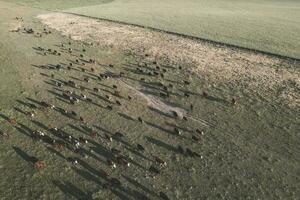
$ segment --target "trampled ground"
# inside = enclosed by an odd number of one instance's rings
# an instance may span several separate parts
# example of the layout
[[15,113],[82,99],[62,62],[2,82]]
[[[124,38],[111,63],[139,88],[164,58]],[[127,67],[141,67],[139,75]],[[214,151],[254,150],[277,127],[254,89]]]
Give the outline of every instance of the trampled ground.
[[[0,2],[0,144],[0,167],[2,175],[0,181],[0,199],[167,199],[162,193],[173,199],[296,199],[299,195],[300,164],[299,107],[299,60],[285,59],[190,39],[151,30],[106,21],[47,11],[40,8],[60,8],[41,1],[23,2],[26,6]],[[62,9],[83,5],[79,1],[72,4],[65,1]],[[90,5],[101,1],[89,1]],[[33,2],[38,8],[32,8]]]

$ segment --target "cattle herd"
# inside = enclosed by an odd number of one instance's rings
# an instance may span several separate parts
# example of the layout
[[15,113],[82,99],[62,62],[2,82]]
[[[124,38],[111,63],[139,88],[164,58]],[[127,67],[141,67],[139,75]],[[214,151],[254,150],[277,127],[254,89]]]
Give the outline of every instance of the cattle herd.
[[[62,156],[73,165],[87,166],[84,160],[87,156],[95,157],[95,150],[87,150],[90,143],[98,147],[101,143],[104,153],[104,163],[110,168],[109,172],[98,169],[98,172],[91,170],[95,175],[102,177],[103,183],[101,183],[104,188],[114,191],[118,190],[122,191],[122,179],[112,174],[110,170],[119,169],[123,170],[130,167],[141,165],[128,155],[119,146],[114,144],[127,145],[129,150],[153,163],[144,170],[153,178],[161,175],[163,170],[168,170],[168,164],[163,157],[155,154],[143,144],[127,140],[128,134],[121,131],[103,131],[96,129],[98,114],[97,109],[105,110],[106,115],[132,107],[139,103],[134,92],[127,93],[127,80],[134,81],[141,87],[149,87],[152,91],[151,96],[163,102],[168,102],[169,97],[178,96],[188,103],[191,95],[198,96],[202,98],[210,98],[207,92],[196,93],[188,90],[192,80],[170,80],[172,71],[184,74],[183,66],[162,64],[155,60],[149,61],[149,55],[145,54],[134,63],[126,63],[126,70],[122,70],[114,63],[101,64],[98,59],[89,57],[87,52],[96,45],[92,43],[84,43],[81,50],[77,48],[79,42],[69,40],[48,48],[39,46],[33,48],[39,56],[54,56],[65,61],[54,64],[32,65],[42,71],[41,76],[52,89],[48,91],[56,98],[34,99],[29,97],[24,101],[19,101],[26,109],[15,108],[20,112],[32,123],[36,125],[41,129],[33,129],[26,126],[14,118],[6,117],[7,121],[19,131],[24,133],[33,140],[41,143],[59,155],[63,152],[68,151],[72,153],[68,157]],[[49,116],[56,113],[65,117],[67,122],[76,129],[77,125],[83,128],[85,134],[80,136],[73,135],[64,130],[63,125],[64,118],[58,117],[60,128],[53,125],[45,125],[38,121],[42,112]],[[188,127],[189,134],[184,133],[182,127],[176,126],[171,129],[161,128],[161,130],[166,131],[174,137],[183,138],[193,143],[200,143],[205,131],[201,127],[195,128]],[[188,105],[182,113],[176,109],[163,112],[168,118],[172,118],[175,122],[185,123],[193,119],[191,113],[197,110],[192,102],[184,105]],[[173,148],[175,154],[194,159],[202,159],[203,157],[197,150],[185,145],[178,145]],[[38,158],[28,154],[27,159],[37,170],[47,170],[47,158]],[[32,35],[40,38],[53,33],[45,27],[40,33],[31,28],[24,28],[17,31]],[[141,126],[154,126],[148,119],[135,115],[127,116],[129,120]],[[153,193],[157,198],[169,199],[165,191],[160,190]],[[85,109],[93,107],[93,111],[89,114],[85,113]],[[10,133],[1,133],[4,137],[9,138]],[[236,100],[232,99],[228,104],[236,104]],[[145,195],[139,194],[142,198],[147,199]],[[177,87],[184,88],[178,91]],[[52,119],[51,124],[56,121]],[[76,48],[72,43],[76,43]],[[135,76],[130,76],[131,72]]]

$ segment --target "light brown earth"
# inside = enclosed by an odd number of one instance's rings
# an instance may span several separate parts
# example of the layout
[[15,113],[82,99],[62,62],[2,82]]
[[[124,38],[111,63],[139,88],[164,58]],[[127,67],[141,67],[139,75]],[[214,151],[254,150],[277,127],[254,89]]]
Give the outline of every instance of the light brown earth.
[[[102,46],[112,47],[140,55],[148,54],[148,60],[161,59],[165,59],[172,63],[187,63],[192,66],[189,70],[203,76],[207,76],[216,83],[223,82],[230,82],[233,84],[239,84],[246,85],[250,90],[258,89],[262,91],[269,91],[281,86],[290,84],[294,87],[289,87],[277,96],[291,106],[299,106],[300,102],[300,95],[299,91],[300,85],[300,75],[299,70],[300,63],[295,61],[291,62],[279,58],[239,49],[220,46],[197,40],[190,39],[138,27],[78,16],[61,13],[48,13],[50,14],[39,15],[38,18],[49,27],[59,31],[64,35],[68,36],[75,40],[95,42]],[[291,66],[288,68],[282,68],[286,65]]]

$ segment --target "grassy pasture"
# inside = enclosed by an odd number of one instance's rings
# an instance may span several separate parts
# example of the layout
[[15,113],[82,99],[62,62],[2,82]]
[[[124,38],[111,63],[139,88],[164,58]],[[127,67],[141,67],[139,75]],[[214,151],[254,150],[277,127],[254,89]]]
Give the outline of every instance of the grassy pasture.
[[153,0],[149,1],[139,0],[109,0],[67,1],[57,0],[51,1],[47,0],[43,1],[39,0],[1,0],[4,1],[18,3],[18,4],[53,10],[62,10],[73,13],[113,20],[150,27],[158,29],[187,35],[220,42],[277,54],[296,58],[300,58],[300,38],[299,34],[300,30],[300,5],[299,1],[293,0],[280,1],[274,0],[254,0],[250,1],[244,0],[189,0],[185,1],[179,0]]
[[[15,17],[23,17],[22,28],[33,28],[37,33],[50,30],[40,23],[36,16],[46,11],[39,9],[0,2],[0,169],[2,174],[0,180],[0,200],[36,199],[147,199],[159,199],[159,191],[163,191],[172,199],[295,199],[300,195],[299,166],[299,107],[291,108],[277,101],[277,95],[272,95],[268,100],[260,90],[249,90],[247,85],[228,82],[215,83],[208,77],[189,73],[190,66],[182,64],[182,70],[175,66],[165,66],[165,80],[145,74],[139,74],[136,70],[137,64],[146,58],[125,54],[118,49],[87,45],[81,41],[75,42],[55,31],[40,38],[23,32],[11,32],[10,28],[16,26],[19,22]],[[162,90],[154,83],[161,80],[166,86],[173,79],[173,94],[168,101],[189,110],[190,103],[194,103],[194,110],[189,112],[190,117],[209,122],[212,126],[208,127],[192,120],[183,121],[149,108],[144,101],[136,100],[131,101],[113,96],[113,84],[117,85],[125,98],[130,93],[123,84],[115,79],[97,80],[95,75],[108,70],[115,73],[125,72],[124,79],[133,86],[142,85],[154,94]],[[48,136],[57,140],[62,139],[50,129],[55,126],[76,138],[83,137],[88,139],[89,144],[82,144],[79,152],[68,146],[62,149],[50,144],[44,139],[39,140],[32,137],[33,130],[41,130]],[[129,168],[118,167],[114,170],[106,160],[113,157],[111,148],[119,149],[129,159],[133,159]],[[66,90],[71,90],[78,94],[83,92],[93,99],[93,103],[82,101],[75,105],[69,104],[62,95]],[[39,103],[42,99],[62,109],[73,110],[85,119],[86,124],[67,116],[59,109],[43,109]],[[154,179],[148,169],[152,165],[158,166],[152,161],[154,154],[168,163],[163,169]],[[184,156],[178,153],[177,145],[188,147],[202,155],[203,159]],[[123,187],[108,189],[104,186],[112,176],[121,180]],[[90,88],[86,91],[63,84],[60,88],[55,83],[73,80],[78,84]],[[105,134],[111,135],[120,130],[126,137],[109,143],[105,138]],[[86,59],[93,58],[103,65],[94,66],[86,61],[85,66],[81,62],[76,64],[76,59],[80,59],[80,53]],[[34,156],[46,163],[47,167],[40,170],[34,167],[30,156]],[[204,134],[199,142],[194,142],[191,138],[196,128],[204,129]],[[267,91],[271,94],[292,87],[294,83],[287,83],[280,87]],[[138,152],[135,146],[139,143],[146,148],[146,152]],[[181,130],[182,136],[174,135],[173,129],[176,125]],[[60,52],[61,56],[46,53],[48,48]],[[155,70],[156,65],[150,62],[144,70]],[[232,95],[239,97],[236,105],[231,104]],[[97,132],[97,138],[91,138],[91,128]],[[188,80],[192,83],[184,86],[178,81]],[[51,8],[50,1],[44,1],[43,7]],[[192,94],[187,98],[182,94],[186,90]],[[112,112],[104,107],[108,105],[114,105]],[[36,112],[34,117],[27,116],[26,112]],[[143,124],[136,119],[139,115],[145,120]],[[110,103],[104,99],[105,95],[111,95]],[[53,69],[57,64],[61,64],[62,70]],[[69,63],[73,63],[72,70],[66,70]],[[79,160],[77,164],[71,163],[73,157]],[[121,101],[122,106],[115,105],[115,100]],[[98,87],[101,91],[95,94],[94,87]],[[141,78],[147,79],[148,84],[142,83]],[[207,91],[208,97],[202,95],[201,91]],[[103,171],[110,173],[108,178],[104,176]],[[69,0],[65,7],[73,7]],[[285,66],[298,67],[285,62]],[[90,82],[86,82],[82,79],[89,77]],[[113,68],[107,67],[110,63],[114,64]],[[12,123],[9,119],[15,119],[17,123]],[[68,53],[68,48],[72,48],[72,53]],[[279,71],[285,67],[280,64]],[[39,51],[38,46],[46,49]],[[91,67],[95,68],[95,72],[91,72]],[[3,133],[9,133],[8,139]]]
[[85,1],[79,0],[3,0],[1,1],[15,3],[21,5],[27,6],[44,9],[54,10],[58,10],[70,8],[77,7],[92,5],[98,5],[100,4],[112,2],[114,0],[83,0]]
[[246,0],[185,0],[153,0],[149,1],[139,0],[117,0],[107,4],[75,8],[70,9],[65,11],[96,17],[130,23],[188,35],[221,42],[283,55],[300,58],[300,2],[293,0],[280,1],[266,0],[254,0],[250,1]]

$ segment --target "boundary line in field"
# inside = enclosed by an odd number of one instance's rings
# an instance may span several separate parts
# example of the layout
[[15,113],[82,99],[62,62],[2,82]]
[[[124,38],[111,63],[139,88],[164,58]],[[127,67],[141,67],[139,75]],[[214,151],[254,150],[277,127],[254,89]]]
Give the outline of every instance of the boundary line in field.
[[[50,9],[37,7],[33,6],[29,6],[14,2],[13,4],[21,6],[26,7],[34,8],[50,12],[69,14],[77,16],[86,17],[92,19],[94,19],[117,23],[125,25],[134,26],[151,30],[155,31],[169,34],[178,36],[184,38],[205,42],[216,46],[222,46],[228,48],[232,48],[236,49],[265,55],[282,59],[296,62],[300,62],[300,57],[298,58],[290,56],[284,55],[278,53],[274,53],[262,50],[255,49],[253,48],[249,48],[241,46],[213,40],[194,36],[174,32],[160,29],[142,25],[125,22],[124,22],[117,20],[113,20],[105,18],[96,17],[70,12],[56,10],[52,10]],[[2,1],[0,0],[0,2],[4,2]]]
[[300,58],[279,54],[261,50],[250,48],[218,41],[208,39],[179,33],[174,32],[160,29],[147,26],[141,25],[125,22],[103,18],[90,16],[82,14],[75,13],[62,11],[51,11],[54,12],[68,14],[69,14],[82,17],[88,17],[86,18],[101,20],[115,23],[143,28],[155,31],[169,34],[178,36],[184,38],[201,41],[204,42],[217,46],[222,46],[228,48],[232,48],[260,54],[264,54],[268,56],[275,57],[287,60],[300,62]]

